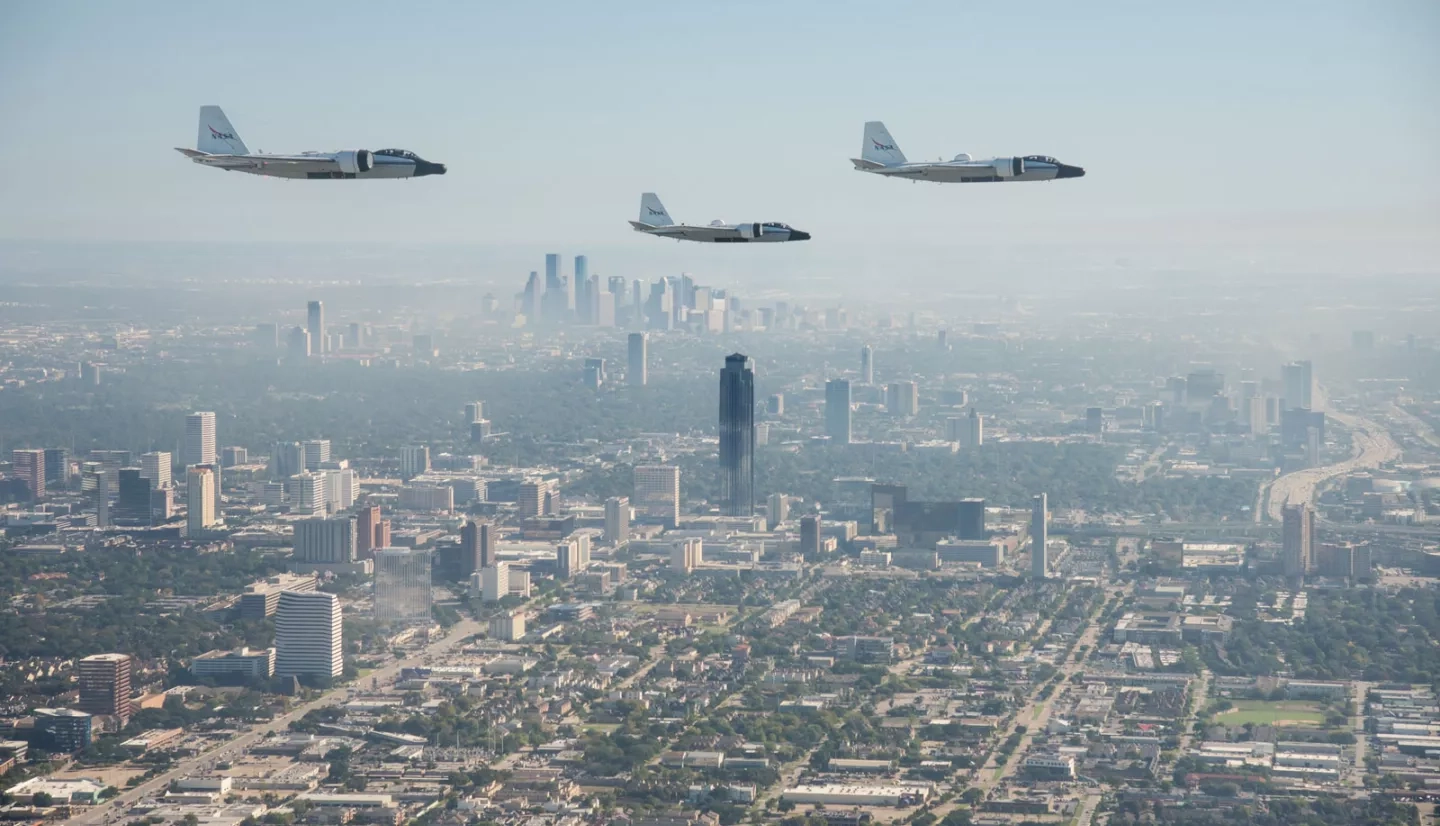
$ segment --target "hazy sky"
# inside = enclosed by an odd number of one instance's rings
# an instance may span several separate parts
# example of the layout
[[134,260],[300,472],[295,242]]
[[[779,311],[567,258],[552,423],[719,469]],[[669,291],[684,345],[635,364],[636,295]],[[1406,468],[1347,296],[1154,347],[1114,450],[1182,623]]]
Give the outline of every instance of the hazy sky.
[[[1339,239],[1425,263],[1440,221],[1440,2],[1416,2],[988,3],[709,2],[239,3],[3,0],[0,11],[0,239],[461,243],[513,249],[610,250],[625,261],[746,260],[844,267],[851,250],[947,249],[951,246],[1150,239],[1237,243],[1265,252]],[[289,182],[199,168],[171,149],[194,146],[198,105],[221,104],[253,152],[402,147],[450,165],[449,176],[408,181]],[[884,119],[910,158],[1040,153],[1088,168],[1085,179],[999,186],[915,185],[851,172],[866,119]],[[629,232],[640,192],[654,189],[680,221],[782,220],[814,233],[815,240],[786,249],[687,249]]]

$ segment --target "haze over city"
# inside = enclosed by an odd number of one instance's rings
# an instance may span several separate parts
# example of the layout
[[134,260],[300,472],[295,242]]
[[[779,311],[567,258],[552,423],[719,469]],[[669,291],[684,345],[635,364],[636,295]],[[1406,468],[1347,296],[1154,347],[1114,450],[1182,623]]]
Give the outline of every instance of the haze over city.
[[733,826],[1035,826],[1434,826],[1440,794],[1440,333],[1440,7],[1428,2],[1179,5],[910,3],[544,4],[132,5],[16,0],[0,12],[0,394],[0,819],[56,826]]

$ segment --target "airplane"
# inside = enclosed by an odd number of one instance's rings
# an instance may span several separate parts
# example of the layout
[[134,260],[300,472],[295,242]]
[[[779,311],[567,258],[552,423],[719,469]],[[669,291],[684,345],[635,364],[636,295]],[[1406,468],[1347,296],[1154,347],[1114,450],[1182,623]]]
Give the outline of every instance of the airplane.
[[199,116],[199,131],[196,149],[175,148],[197,164],[226,170],[287,179],[336,179],[405,178],[447,174],[446,164],[426,161],[411,151],[399,149],[364,150],[358,149],[330,153],[306,152],[291,155],[251,154],[219,106],[201,106]]
[[882,122],[874,121],[865,123],[861,159],[850,159],[856,170],[884,176],[918,181],[971,183],[1049,180],[1080,177],[1086,175],[1083,168],[1062,163],[1052,157],[1036,155],[985,159],[975,159],[967,154],[958,154],[952,161],[909,162]]
[[779,222],[727,224],[717,219],[707,226],[691,226],[674,222],[655,193],[642,193],[639,220],[629,222],[636,231],[662,237],[701,242],[732,243],[803,241],[811,239],[811,235]]

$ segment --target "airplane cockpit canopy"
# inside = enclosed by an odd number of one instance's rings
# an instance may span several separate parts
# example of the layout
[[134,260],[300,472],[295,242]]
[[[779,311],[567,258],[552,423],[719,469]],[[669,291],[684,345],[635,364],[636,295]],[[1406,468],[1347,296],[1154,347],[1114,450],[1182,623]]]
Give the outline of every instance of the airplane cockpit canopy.
[[778,229],[789,230],[792,228],[786,224],[777,222],[767,222],[762,224],[763,227]]
[[1059,166],[1059,161],[1053,157],[1036,155],[1032,155],[1023,157],[1024,161],[1043,163]]
[[424,161],[418,155],[410,151],[401,149],[381,149],[371,153],[378,156],[387,156],[401,158],[413,161],[420,162]]

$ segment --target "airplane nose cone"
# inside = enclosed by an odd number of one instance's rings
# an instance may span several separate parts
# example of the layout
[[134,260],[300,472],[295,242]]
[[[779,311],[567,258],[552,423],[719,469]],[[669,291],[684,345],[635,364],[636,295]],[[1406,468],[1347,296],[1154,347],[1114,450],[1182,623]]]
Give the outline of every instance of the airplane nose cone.
[[810,240],[811,236],[809,233],[797,230],[790,230],[789,241],[803,241]]
[[1060,164],[1056,178],[1073,178],[1085,176],[1085,171],[1082,167]]
[[431,175],[443,175],[447,173],[447,167],[444,163],[420,162],[416,165],[415,175],[417,177]]

